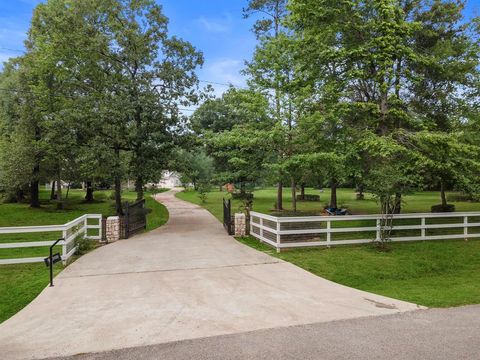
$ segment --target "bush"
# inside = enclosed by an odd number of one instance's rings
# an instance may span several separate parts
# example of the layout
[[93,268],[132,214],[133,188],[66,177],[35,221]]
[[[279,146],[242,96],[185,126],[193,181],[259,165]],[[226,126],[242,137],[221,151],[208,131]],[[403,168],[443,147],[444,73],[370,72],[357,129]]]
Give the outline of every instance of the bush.
[[441,204],[437,204],[439,205],[434,205],[431,207],[431,211],[432,213],[441,212],[455,212],[455,205],[451,204],[446,204],[445,206]]
[[303,199],[302,200],[302,195],[297,195],[297,200],[300,201],[320,201],[320,196],[318,195],[309,194],[305,194]]
[[97,241],[95,240],[90,239],[86,239],[81,236],[80,236],[75,239],[75,245],[77,248],[76,255],[82,255],[87,253],[96,248],[97,244]]
[[201,202],[203,204],[206,202],[208,194],[209,191],[210,193],[210,185],[205,183],[202,183],[198,185],[198,195]]

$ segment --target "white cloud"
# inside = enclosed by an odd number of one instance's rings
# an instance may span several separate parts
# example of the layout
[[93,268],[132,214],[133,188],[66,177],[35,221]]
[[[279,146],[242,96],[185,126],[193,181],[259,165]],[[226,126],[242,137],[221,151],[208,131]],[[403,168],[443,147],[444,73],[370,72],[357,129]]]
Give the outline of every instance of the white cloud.
[[219,58],[209,63],[207,61],[207,65],[205,68],[205,75],[208,75],[209,79],[207,80],[224,83],[231,84],[238,86],[245,86],[245,81],[243,77],[240,72],[243,67],[243,61],[237,59],[225,58]]
[[203,16],[202,16],[196,20],[198,24],[208,32],[213,33],[226,33],[230,32],[231,26],[231,17],[227,16],[223,19],[215,19],[207,18]]
[[[243,61],[230,58],[218,58],[211,61],[206,60],[206,65],[203,70],[199,74],[199,79],[204,80],[220,84],[210,84],[215,90],[213,95],[220,96],[229,88],[229,84],[234,86],[245,87],[246,83],[244,77],[239,73],[243,67]],[[205,83],[202,85],[206,85],[209,83]],[[226,85],[219,85],[224,84]]]

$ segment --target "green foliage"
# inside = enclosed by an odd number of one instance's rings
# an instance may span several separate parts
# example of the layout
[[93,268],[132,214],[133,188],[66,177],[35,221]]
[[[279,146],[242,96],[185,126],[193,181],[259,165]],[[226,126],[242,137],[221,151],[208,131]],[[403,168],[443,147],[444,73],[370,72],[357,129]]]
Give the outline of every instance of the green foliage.
[[202,204],[205,204],[208,196],[208,192],[210,191],[210,186],[208,183],[202,182],[198,185],[198,196]]
[[75,245],[77,249],[77,250],[75,254],[79,256],[83,255],[91,251],[97,247],[99,241],[88,239],[83,238],[83,236],[80,236],[75,239]]
[[[26,44],[27,52],[4,70],[0,82],[14,88],[11,97],[1,104],[2,112],[0,123],[8,132],[0,141],[0,147],[14,150],[22,167],[16,169],[8,164],[12,156],[1,159],[3,183],[15,188],[27,185],[32,189],[38,189],[38,180],[91,181],[114,179],[117,195],[116,200],[117,212],[121,212],[121,180],[129,176],[135,179],[140,198],[145,183],[158,180],[158,174],[165,168],[182,119],[178,107],[180,103],[184,106],[196,102],[198,82],[194,69],[203,63],[203,56],[191,44],[168,34],[167,19],[162,13],[161,7],[151,0],[132,1],[108,0],[100,2],[90,1],[50,0],[35,9]],[[56,196],[62,204],[61,187]],[[10,179],[18,179],[19,184]]]
[[[445,184],[452,183],[460,190],[475,197],[480,186],[480,179],[477,174],[480,174],[480,147],[476,144],[470,144],[464,140],[463,134],[459,132],[452,132],[448,133],[436,131],[423,131],[415,134],[412,138],[423,157],[422,166],[423,174],[427,178],[429,183],[439,185],[442,189],[442,198],[444,198]],[[446,208],[446,202],[442,205]]]
[[267,99],[262,94],[252,90],[242,89],[236,89],[232,87],[227,90],[220,98],[206,100],[193,114],[190,119],[192,129],[198,134],[203,134],[207,132],[219,133],[219,132],[232,130],[234,126],[239,125],[252,124],[250,125],[266,128],[270,122],[268,114],[268,106]]
[[192,184],[195,190],[197,190],[200,184],[207,184],[212,181],[214,170],[213,163],[213,159],[207,155],[203,149],[195,149],[187,151],[188,150],[179,149],[175,155],[175,168],[181,175],[181,180],[184,186]]
[[207,146],[218,167],[216,176],[219,183],[239,183],[242,188],[247,183],[254,183],[261,177],[263,169],[263,164],[269,153],[266,131],[256,129],[247,125],[242,126],[236,126],[232,130],[219,133],[207,133],[206,138]]

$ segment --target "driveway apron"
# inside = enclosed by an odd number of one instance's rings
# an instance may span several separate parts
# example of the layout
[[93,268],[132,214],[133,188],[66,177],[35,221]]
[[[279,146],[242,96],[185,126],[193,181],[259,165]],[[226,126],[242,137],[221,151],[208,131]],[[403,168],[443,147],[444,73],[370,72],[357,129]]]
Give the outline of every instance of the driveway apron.
[[314,275],[295,266],[245,246],[226,234],[221,223],[203,208],[177,199],[174,190],[157,195],[157,199],[167,207],[170,215],[168,223],[159,229],[104,246],[82,257],[57,276],[53,288],[47,287],[32,303],[0,326],[0,358],[5,359],[31,359],[103,351],[266,329],[371,316],[391,314],[419,309],[417,305],[380,296],[343,286]]

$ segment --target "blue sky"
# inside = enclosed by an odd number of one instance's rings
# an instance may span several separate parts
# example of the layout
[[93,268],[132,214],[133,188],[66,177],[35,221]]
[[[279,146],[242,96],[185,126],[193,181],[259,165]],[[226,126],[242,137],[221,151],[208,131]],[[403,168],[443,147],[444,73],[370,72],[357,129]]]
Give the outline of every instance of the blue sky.
[[[242,10],[248,0],[159,0],[165,13],[170,19],[169,32],[189,41],[204,53],[205,63],[199,74],[200,79],[223,83],[231,83],[238,86],[245,85],[245,81],[239,72],[244,65],[244,61],[250,58],[255,46],[256,41],[251,29],[252,21],[243,19]],[[10,57],[20,55],[29,25],[33,9],[42,0],[0,0],[0,62],[6,61]],[[218,94],[227,87],[215,85]]]
[[[169,32],[189,41],[205,53],[205,65],[199,72],[200,79],[223,83],[231,83],[240,87],[245,84],[243,77],[239,73],[246,61],[250,58],[255,46],[255,38],[251,31],[252,20],[242,19],[242,8],[246,6],[247,0],[157,0],[164,7],[164,12],[170,19]],[[33,9],[42,0],[0,0],[0,63],[13,56],[20,55],[24,41]],[[468,0],[465,14],[467,18],[480,15],[480,0]],[[216,85],[217,92],[223,91],[225,87]]]

